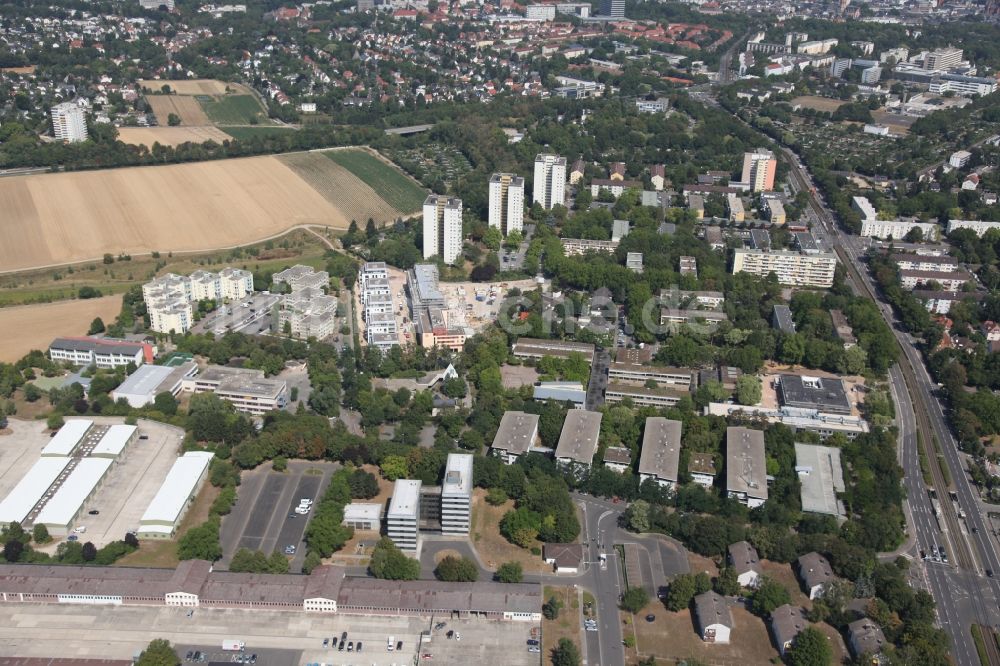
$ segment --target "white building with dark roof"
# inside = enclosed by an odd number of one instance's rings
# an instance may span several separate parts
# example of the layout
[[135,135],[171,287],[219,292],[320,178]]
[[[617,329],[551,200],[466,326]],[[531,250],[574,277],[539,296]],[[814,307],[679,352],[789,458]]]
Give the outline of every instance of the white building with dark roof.
[[728,563],[734,570],[737,575],[737,582],[743,587],[754,588],[758,585],[762,573],[758,551],[747,541],[740,541],[729,545],[727,552]]
[[726,598],[713,591],[708,591],[693,598],[694,610],[702,640],[708,643],[729,644],[731,632],[734,626],[732,615]]
[[123,367],[131,363],[137,367],[148,361],[152,361],[152,345],[109,338],[79,337],[59,337],[49,344],[49,357],[56,362],[68,362],[75,366],[84,367],[93,365],[99,368],[112,368]]
[[682,422],[661,417],[647,417],[645,424],[638,469],[640,483],[650,479],[662,487],[672,490],[677,485],[682,428]]
[[512,410],[504,413],[491,447],[491,453],[502,460],[506,464],[511,464],[531,449],[538,440],[538,427],[539,419],[538,415]]
[[836,579],[829,563],[825,557],[816,552],[811,552],[798,557],[797,566],[799,577],[802,582],[805,591],[811,600],[822,596],[827,585]]
[[598,442],[602,417],[602,413],[580,409],[569,411],[566,416],[554,456],[556,461],[560,466],[574,474],[590,469],[598,447]]
[[762,431],[739,427],[728,427],[727,431],[726,448],[726,464],[727,492],[729,496],[752,508],[762,505],[768,497],[764,435]]

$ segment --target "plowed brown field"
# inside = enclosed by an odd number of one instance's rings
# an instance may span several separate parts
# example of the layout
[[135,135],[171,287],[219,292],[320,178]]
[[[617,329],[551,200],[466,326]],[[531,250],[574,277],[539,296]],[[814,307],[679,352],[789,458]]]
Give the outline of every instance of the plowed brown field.
[[331,160],[316,154],[308,179],[282,162],[295,156],[269,156],[176,165],[11,177],[0,180],[0,270],[10,271],[99,259],[104,254],[207,250],[246,244],[276,235],[294,226],[306,224],[346,229],[351,219],[389,221],[398,215],[373,189]]

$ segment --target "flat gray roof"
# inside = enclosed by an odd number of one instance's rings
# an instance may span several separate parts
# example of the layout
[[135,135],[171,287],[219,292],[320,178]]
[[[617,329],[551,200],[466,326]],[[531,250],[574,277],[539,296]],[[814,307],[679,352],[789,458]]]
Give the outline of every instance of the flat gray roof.
[[506,451],[511,454],[518,455],[526,453],[533,443],[538,431],[539,416],[519,411],[508,411],[504,413],[493,441],[492,448]]
[[422,484],[420,480],[396,479],[387,515],[388,518],[400,517],[411,518],[419,517],[420,491]]
[[442,494],[453,495],[471,495],[473,482],[473,454],[448,453],[445,472],[442,488]]
[[727,490],[731,492],[744,493],[751,497],[766,499],[769,495],[766,480],[766,467],[764,435],[762,431],[739,427],[728,427],[726,452],[727,460]]
[[569,410],[566,417],[555,452],[555,459],[566,458],[587,465],[591,464],[598,447],[598,441],[602,417],[602,413],[585,410]]
[[130,395],[145,396],[154,395],[157,389],[162,383],[176,368],[170,367],[145,364],[141,366],[120,385],[113,391],[118,395]]
[[801,408],[816,409],[822,412],[845,414],[851,414],[851,404],[847,396],[843,380],[835,378],[789,374],[780,374],[779,383],[782,401],[782,405]]
[[839,448],[799,443],[795,443],[796,469],[800,482],[802,507],[802,511],[838,516],[844,515],[843,506],[837,498],[836,493],[845,491],[841,461],[841,452]]
[[660,479],[676,482],[678,478],[679,457],[681,444],[682,425],[680,421],[673,420],[662,417],[648,417],[646,420],[638,469],[639,475],[648,474]]

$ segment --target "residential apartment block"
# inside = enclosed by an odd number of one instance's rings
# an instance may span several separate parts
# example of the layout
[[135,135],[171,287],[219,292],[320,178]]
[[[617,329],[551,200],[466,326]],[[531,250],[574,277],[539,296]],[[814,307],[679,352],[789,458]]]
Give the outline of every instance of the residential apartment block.
[[773,191],[777,165],[777,161],[773,152],[762,147],[752,152],[744,153],[741,182],[747,184],[752,192]]
[[682,422],[661,417],[647,417],[645,424],[638,469],[640,483],[650,480],[665,488],[672,490],[677,485],[682,428]]
[[489,226],[498,228],[504,237],[514,231],[520,232],[523,228],[524,208],[524,179],[514,174],[506,173],[493,174],[489,182]]
[[491,446],[491,454],[499,458],[506,464],[511,464],[534,447],[539,437],[538,430],[539,416],[519,411],[505,411]]
[[825,252],[810,254],[787,251],[766,251],[746,249],[734,250],[732,273],[747,272],[755,275],[766,276],[770,273],[775,273],[780,283],[789,285],[828,288],[832,286],[837,262],[836,254]]
[[889,256],[900,270],[932,271],[943,272],[957,272],[959,269],[959,263],[957,258],[946,255],[938,255],[940,256],[896,253]]
[[423,205],[423,254],[424,260],[438,255],[446,264],[455,264],[461,254],[462,240],[462,200],[438,195],[429,195]]
[[726,448],[726,487],[728,495],[751,508],[762,505],[768,497],[764,436],[762,431],[739,427],[728,427],[727,431]]
[[580,409],[569,411],[566,416],[554,456],[557,463],[568,472],[576,474],[583,470],[589,470],[598,448],[598,441],[602,417],[601,413]]
[[565,238],[560,239],[565,256],[578,256],[590,252],[614,253],[619,245],[618,241]]
[[920,287],[924,287],[933,282],[938,283],[943,291],[959,292],[965,284],[974,279],[970,272],[958,271],[899,270],[900,285],[905,289],[912,290]]
[[978,237],[982,237],[986,232],[992,229],[1000,229],[1000,222],[973,220],[957,220],[953,219],[948,221],[946,229],[947,235],[958,229],[970,229],[975,232]]
[[201,270],[196,271],[189,276],[166,274],[143,285],[143,296],[151,322],[151,328],[155,331],[166,333],[172,331],[179,333],[187,332],[193,322],[193,302],[208,300],[222,301],[224,299],[237,300],[253,293],[253,275],[248,271],[232,268],[225,268],[219,274]]
[[84,108],[73,102],[65,102],[53,106],[50,111],[53,133],[56,139],[70,143],[86,141],[88,137],[88,130],[86,122],[86,112]]
[[694,371],[690,368],[680,368],[621,362],[612,362],[608,369],[608,376],[609,382],[630,382],[645,383],[651,380],[658,385],[667,386],[688,390],[692,387],[694,380]]
[[273,275],[272,279],[275,284],[288,284],[292,292],[284,296],[279,306],[278,315],[279,330],[288,331],[295,337],[322,340],[334,334],[337,330],[336,323],[337,299],[326,294],[330,278],[326,271],[316,271],[309,266],[297,265]]
[[873,219],[862,219],[861,236],[875,238],[900,240],[906,237],[909,232],[916,228],[921,230],[924,240],[936,240],[939,234],[940,228],[937,224],[920,222],[915,218],[907,219],[883,220]]
[[543,209],[550,209],[555,205],[565,206],[566,158],[555,154],[540,154],[536,156],[534,165],[533,202],[541,205]]

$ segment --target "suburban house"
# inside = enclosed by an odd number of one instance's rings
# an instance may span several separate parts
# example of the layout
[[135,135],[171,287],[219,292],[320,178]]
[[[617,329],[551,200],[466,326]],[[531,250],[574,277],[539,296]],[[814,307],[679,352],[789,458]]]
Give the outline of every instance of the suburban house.
[[695,614],[697,619],[700,634],[703,641],[712,643],[729,644],[731,631],[733,627],[732,615],[726,598],[713,591],[709,591],[694,597]]
[[871,660],[866,663],[877,664],[882,663],[881,654],[886,642],[885,636],[879,625],[869,618],[864,618],[848,624],[848,637],[851,648],[856,657],[861,661],[862,655],[869,655]]
[[804,588],[810,599],[815,599],[822,596],[826,585],[833,581],[835,577],[828,561],[823,556],[816,552],[811,552],[798,557],[797,564],[799,576]]
[[797,636],[808,624],[802,609],[791,604],[786,604],[774,609],[771,614],[770,624],[773,637],[780,654],[784,656],[793,643]]
[[759,582],[761,574],[759,556],[755,548],[746,541],[740,541],[729,545],[728,550],[728,557],[729,563],[734,569],[737,574],[737,580],[742,587],[755,588]]

